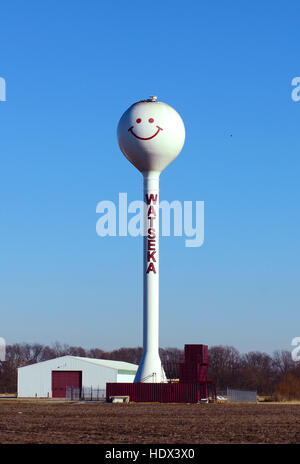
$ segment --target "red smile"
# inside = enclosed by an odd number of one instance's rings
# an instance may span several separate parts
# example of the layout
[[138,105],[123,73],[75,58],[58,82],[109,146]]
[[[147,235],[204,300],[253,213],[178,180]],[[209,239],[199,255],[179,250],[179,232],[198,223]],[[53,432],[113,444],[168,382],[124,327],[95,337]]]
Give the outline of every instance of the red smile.
[[135,134],[132,129],[133,129],[134,126],[131,127],[127,130],[130,131],[132,134],[133,135],[138,139],[143,140],[149,140],[155,137],[159,132],[160,131],[164,129],[160,128],[162,127],[156,126],[158,130],[157,130],[155,134],[151,136],[146,138],[140,137]]

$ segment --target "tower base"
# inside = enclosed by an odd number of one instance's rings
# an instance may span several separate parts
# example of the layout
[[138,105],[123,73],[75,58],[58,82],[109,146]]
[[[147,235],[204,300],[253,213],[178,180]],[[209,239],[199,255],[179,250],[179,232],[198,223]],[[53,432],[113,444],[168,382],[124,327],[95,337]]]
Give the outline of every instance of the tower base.
[[212,398],[213,402],[216,398],[216,391],[214,382],[211,381],[192,383],[106,383],[106,401],[110,401],[113,396],[128,396],[130,401],[135,402],[150,402],[173,403],[196,403],[204,399]]

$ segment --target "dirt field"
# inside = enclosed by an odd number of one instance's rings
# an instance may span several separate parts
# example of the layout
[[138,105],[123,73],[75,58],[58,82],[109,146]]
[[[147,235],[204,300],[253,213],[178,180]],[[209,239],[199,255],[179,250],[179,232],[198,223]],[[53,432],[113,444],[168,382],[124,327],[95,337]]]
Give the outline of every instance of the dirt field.
[[16,400],[0,400],[0,443],[88,443],[123,444],[144,443],[157,444],[240,443],[300,443],[300,405],[268,404],[183,404],[123,404],[87,403],[28,402]]

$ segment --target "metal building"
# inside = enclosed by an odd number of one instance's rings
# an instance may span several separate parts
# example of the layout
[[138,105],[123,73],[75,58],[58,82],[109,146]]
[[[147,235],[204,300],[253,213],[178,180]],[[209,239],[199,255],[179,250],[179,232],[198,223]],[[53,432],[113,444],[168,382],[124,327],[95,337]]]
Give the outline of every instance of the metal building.
[[154,375],[151,379],[153,383],[148,382],[140,382],[130,383],[107,383],[106,388],[106,400],[108,401],[114,397],[123,396],[129,397],[129,401],[140,402],[184,403],[196,403],[205,400],[206,402],[210,400],[215,402],[216,396],[216,390],[214,381],[208,381],[208,367],[209,363],[208,352],[208,346],[200,344],[189,344],[185,346],[185,354],[184,363],[179,364],[180,371],[179,382],[173,383],[172,382],[166,383],[162,382],[158,383]]
[[80,357],[67,355],[65,356],[34,364],[18,368],[18,397],[51,397],[62,398],[66,396],[66,388],[69,387],[79,388],[90,387],[97,389],[106,389],[106,382],[116,382],[129,383],[133,382],[138,366],[134,364],[125,362],[90,358]]

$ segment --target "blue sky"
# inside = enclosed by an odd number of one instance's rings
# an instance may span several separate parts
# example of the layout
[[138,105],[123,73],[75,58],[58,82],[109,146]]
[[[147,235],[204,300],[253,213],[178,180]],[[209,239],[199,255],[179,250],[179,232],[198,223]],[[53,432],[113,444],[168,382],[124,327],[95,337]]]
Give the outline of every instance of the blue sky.
[[115,137],[118,119],[131,103],[153,95],[175,107],[186,123],[186,142],[180,156],[161,176],[161,200],[203,200],[205,204],[205,242],[201,248],[185,248],[183,238],[162,238],[160,253],[160,345],[182,347],[186,343],[197,343],[233,345],[241,351],[289,349],[292,338],[300,335],[299,261],[299,202],[300,104],[291,99],[291,78],[300,75],[299,44],[299,3],[295,1],[209,2],[154,1],[148,2],[16,1],[1,6],[0,27],[0,75],[7,83],[7,102],[0,102],[0,264],[0,335],[9,343],[26,341],[51,344],[57,340],[63,343],[108,349],[142,345],[142,238],[122,237],[99,238],[96,233],[96,204],[102,200],[117,201],[119,192],[128,192],[128,201],[141,199],[142,178],[121,154]]

